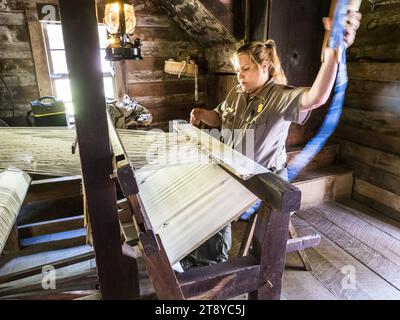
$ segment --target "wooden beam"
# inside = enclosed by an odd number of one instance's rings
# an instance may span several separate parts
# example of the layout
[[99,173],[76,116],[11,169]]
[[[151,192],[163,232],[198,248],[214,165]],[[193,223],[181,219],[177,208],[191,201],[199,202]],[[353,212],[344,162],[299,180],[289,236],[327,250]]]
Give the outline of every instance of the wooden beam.
[[84,245],[87,243],[86,238],[87,233],[85,229],[81,228],[72,232],[63,233],[57,237],[56,235],[52,241],[53,235],[49,234],[36,238],[20,239],[21,248],[22,248],[18,255],[24,255],[31,254],[53,250],[61,249]]
[[364,80],[385,81],[400,81],[400,63],[393,63],[371,62],[369,63],[348,63],[347,66],[348,70],[348,74],[350,81],[354,79]]
[[383,170],[377,169],[376,167],[357,161],[353,161],[350,159],[345,159],[346,163],[352,166],[354,177],[361,179],[378,187],[386,190],[400,196],[400,192],[399,188],[400,184],[400,173],[396,175]]
[[[182,79],[177,79],[165,81],[161,82],[162,81],[142,82],[131,84],[128,88],[128,94],[133,97],[157,96],[161,96],[175,94],[189,93],[193,93],[194,89],[194,79],[188,78],[180,78]],[[199,91],[204,91],[205,86],[205,82],[204,77],[198,80]]]
[[344,103],[346,107],[354,108],[373,111],[384,112],[390,112],[394,113],[398,112],[398,106],[400,103],[400,97],[379,95],[375,91],[369,92],[362,91],[364,92],[346,92],[345,102]]
[[384,171],[386,171],[395,175],[399,175],[400,169],[400,157],[392,153],[386,152],[363,146],[349,141],[343,140],[341,143],[340,152],[343,157],[349,159],[361,162]]
[[61,292],[53,293],[52,290],[48,291],[42,290],[42,292],[38,292],[27,295],[14,296],[10,299],[17,300],[74,300],[101,300],[101,295],[98,290],[74,290],[70,291],[66,290]]
[[386,135],[378,132],[374,132],[370,130],[366,129],[361,129],[343,125],[339,125],[334,135],[343,139],[350,140],[355,143],[379,150],[388,152],[394,154],[400,155],[400,136],[396,136]]
[[132,265],[127,264],[122,252],[114,181],[109,177],[112,173],[112,165],[101,68],[96,13],[95,0],[59,0],[68,69],[70,74],[72,97],[74,102],[77,137],[80,149],[80,156],[84,183],[89,211],[101,292],[104,299],[122,299],[133,298],[135,294],[134,284],[132,280],[134,271]]
[[243,21],[242,6],[238,5],[237,1],[233,3],[231,11],[220,1],[212,0],[199,0],[218,20],[221,23],[235,36],[238,41],[243,37],[244,32],[243,27]]
[[67,177],[55,178],[50,179],[36,180],[32,182],[27,195],[25,199],[25,203],[35,202],[45,200],[52,200],[65,198],[72,197],[77,197],[82,196],[81,187],[82,180],[81,176],[71,176]]
[[56,289],[48,290],[43,290],[42,282],[22,285],[21,286],[9,287],[0,288],[0,297],[3,299],[13,299],[18,297],[35,295],[38,294],[48,293],[54,294],[60,292],[72,291],[81,290],[93,290],[97,289],[99,280],[98,279],[96,271],[96,268],[88,269],[81,273],[63,277],[57,279]]
[[[299,242],[298,236],[295,228],[291,220],[290,219],[289,226],[289,236],[290,238],[287,243],[287,247],[286,249],[287,253],[291,252],[296,251],[302,262],[305,269],[305,270],[310,271],[312,270],[312,267],[307,255],[305,251],[303,250],[308,246],[304,246],[299,248],[295,248],[297,245],[302,246],[302,241]],[[305,239],[304,243],[307,243],[309,239]],[[319,245],[320,237],[321,236],[319,236],[317,245],[318,243]],[[312,245],[312,238],[310,245],[311,247]]]
[[[300,209],[301,193],[299,189],[295,186],[286,181],[279,176],[270,172],[258,175],[247,180],[243,180],[234,175],[230,174],[253,193],[262,200],[265,200],[274,209],[284,214],[299,210]],[[229,174],[229,170],[223,169],[226,170]]]
[[58,269],[67,266],[89,260],[94,258],[94,253],[95,252],[91,251],[64,259],[52,262],[49,262],[45,264],[37,266],[24,270],[0,276],[0,284],[2,284],[17,280],[35,275],[42,273],[42,268],[47,265],[51,265],[54,269]]
[[254,232],[252,253],[260,262],[260,273],[258,279],[258,289],[249,294],[249,299],[274,300],[279,300],[281,297],[282,279],[284,270],[286,255],[287,242],[289,230],[290,213],[279,212],[263,203],[258,213],[258,217]]
[[400,31],[398,27],[400,19],[400,11],[398,5],[394,5],[382,6],[388,2],[378,1],[374,1],[376,9],[374,10],[368,10],[367,7],[361,8],[363,16],[354,44],[348,49],[348,59],[354,61],[391,61],[395,62],[399,60],[400,54],[400,49],[398,42]]
[[247,224],[246,229],[242,238],[241,245],[239,249],[238,255],[239,257],[246,256],[247,256],[249,251],[250,251],[252,239],[253,238],[254,230],[257,218],[257,214],[252,214]]
[[[208,8],[202,3],[204,1],[180,1],[178,6],[175,2],[167,0],[153,0],[152,2],[164,9],[169,13],[182,29],[186,31],[191,37],[196,39],[203,47],[209,47],[220,42],[228,42],[233,43],[237,40],[232,33]],[[226,12],[228,20],[234,15],[220,3],[216,5]],[[213,1],[203,0],[213,6],[215,2],[220,2],[218,1]],[[175,49],[174,50],[176,55],[176,48],[182,48],[182,46],[178,46],[174,44]],[[221,15],[217,13],[223,21],[224,20]],[[229,23],[233,27],[233,22]],[[165,47],[163,45],[158,47]]]
[[286,253],[290,253],[295,251],[299,251],[300,256],[307,270],[311,270],[308,258],[304,259],[305,256],[300,253],[301,252],[303,253],[306,248],[314,247],[319,245],[321,237],[317,234],[312,234],[314,235],[311,235],[300,237],[289,239],[287,242],[287,246]]
[[271,0],[252,0],[250,6],[250,41],[266,41],[268,38],[268,32],[269,16],[270,6]]
[[372,45],[367,45],[357,46],[357,42],[348,49],[348,55],[349,61],[382,61],[389,62],[393,61],[394,62],[400,60],[400,49],[396,41],[392,41],[380,44]]
[[396,218],[399,219],[400,213],[400,196],[376,186],[361,179],[355,178],[354,192],[364,197],[371,199],[375,205],[371,205],[372,202],[366,203],[374,208],[384,213],[388,213],[390,215],[397,212]]
[[82,195],[78,197],[66,198],[62,199],[52,200],[45,200],[37,202],[31,203],[26,203],[22,205],[18,220],[18,225],[22,225],[36,223],[43,221],[47,221],[69,217],[78,215],[82,214],[83,208],[83,202]]
[[[328,144],[324,146],[324,147],[312,160],[302,171],[310,171],[315,169],[329,166],[335,164],[336,159],[339,149],[339,144]],[[286,147],[287,153],[287,162],[289,166],[292,160],[301,152],[304,146],[298,146],[294,147]]]
[[19,237],[24,238],[35,237],[41,235],[62,232],[75,229],[84,228],[84,220],[83,215],[76,216],[65,218],[57,219],[49,221],[40,222],[29,224],[24,225],[20,225],[18,228]]
[[38,84],[39,96],[53,95],[53,91],[52,82],[50,78],[50,74],[45,46],[42,29],[40,22],[39,22],[36,8],[28,8],[25,12],[28,23],[28,28],[30,36],[33,59],[35,63],[36,76]]
[[240,258],[233,258],[226,262],[215,265],[202,267],[194,268],[183,273],[179,273],[177,276],[181,288],[184,294],[186,299],[217,299],[219,300],[232,298],[246,292],[255,291],[258,287],[258,276],[260,271],[260,267],[253,256],[248,256]]
[[367,111],[358,109],[344,108],[341,121],[345,125],[357,128],[370,130],[376,132],[387,135],[396,136],[400,136],[400,127],[399,114],[393,113],[371,111]]
[[142,244],[144,253],[143,256],[150,278],[155,289],[158,299],[163,300],[180,300],[184,299],[184,295],[169,261],[159,236],[154,234],[151,230],[139,234],[139,238]]

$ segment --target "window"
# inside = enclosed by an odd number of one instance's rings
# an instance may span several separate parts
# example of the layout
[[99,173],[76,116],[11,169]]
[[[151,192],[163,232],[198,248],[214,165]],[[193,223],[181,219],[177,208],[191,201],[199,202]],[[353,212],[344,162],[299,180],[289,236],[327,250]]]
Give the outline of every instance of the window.
[[[59,99],[63,100],[69,115],[73,115],[73,107],[70,86],[70,82],[65,53],[61,24],[56,22],[42,22],[43,32],[46,45],[46,51],[48,60],[50,75],[53,87],[53,94]],[[105,49],[107,44],[106,25],[99,25],[98,29],[99,31],[100,51],[103,75],[104,88],[106,97],[111,99],[115,98],[114,85],[114,81],[111,72],[111,66],[110,62],[105,60]]]

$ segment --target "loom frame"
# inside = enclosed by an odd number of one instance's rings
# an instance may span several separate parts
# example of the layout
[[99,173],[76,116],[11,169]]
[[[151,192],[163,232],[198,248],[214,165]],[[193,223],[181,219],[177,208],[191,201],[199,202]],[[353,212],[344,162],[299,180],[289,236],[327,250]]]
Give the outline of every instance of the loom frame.
[[256,175],[247,180],[243,180],[221,165],[222,168],[262,200],[262,205],[254,220],[254,232],[244,241],[249,243],[247,251],[229,261],[215,265],[195,268],[181,273],[175,273],[167,256],[161,239],[154,231],[147,213],[141,199],[134,172],[115,129],[109,120],[110,141],[113,147],[116,175],[124,195],[128,200],[130,208],[140,243],[140,247],[147,270],[156,292],[157,298],[162,300],[201,299],[228,299],[249,292],[249,299],[267,299],[276,300],[280,299],[286,254],[293,251],[302,250],[308,247],[318,245],[319,237],[309,236],[288,240],[290,219],[291,213],[300,209],[301,193],[299,189],[271,172]]

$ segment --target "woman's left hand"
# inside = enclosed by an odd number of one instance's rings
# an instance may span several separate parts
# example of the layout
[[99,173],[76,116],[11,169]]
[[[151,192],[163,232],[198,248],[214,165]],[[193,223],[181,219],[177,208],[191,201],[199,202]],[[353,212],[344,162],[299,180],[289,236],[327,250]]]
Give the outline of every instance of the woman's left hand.
[[350,47],[353,43],[355,39],[356,32],[358,29],[360,25],[361,18],[362,16],[360,12],[356,11],[348,11],[347,15],[345,17],[345,26],[344,24],[345,31],[345,35],[344,39],[346,47],[346,48]]
[[[349,10],[345,17],[344,22],[345,35],[344,38],[346,49],[352,45],[355,39],[356,32],[360,25],[361,17],[361,13],[357,11],[351,11]],[[323,17],[323,22],[325,29],[329,31],[331,27],[331,18],[327,17],[325,17],[324,19]]]

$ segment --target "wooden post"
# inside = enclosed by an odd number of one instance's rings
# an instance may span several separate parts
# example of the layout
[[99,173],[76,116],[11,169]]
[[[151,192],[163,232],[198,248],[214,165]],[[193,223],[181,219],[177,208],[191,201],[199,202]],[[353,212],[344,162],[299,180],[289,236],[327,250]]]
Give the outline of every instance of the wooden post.
[[266,41],[268,38],[268,29],[270,5],[270,0],[252,0],[250,4],[250,41]]
[[289,212],[280,212],[275,210],[263,203],[259,211],[254,233],[252,253],[260,262],[259,286],[258,290],[249,294],[249,299],[258,299],[279,300],[281,295],[282,279],[284,271],[290,214]]
[[134,271],[133,265],[127,263],[122,252],[114,181],[109,177],[112,173],[112,161],[106,113],[106,108],[100,59],[100,55],[95,0],[59,0],[67,63],[70,75],[72,95],[74,106],[77,136],[80,150],[80,155],[84,185],[86,192],[94,243],[94,247],[101,291],[103,299],[123,299],[132,298],[136,295],[133,281]]
[[257,219],[257,214],[253,214],[247,223],[246,229],[244,234],[242,240],[238,255],[240,257],[247,256],[249,251],[251,247],[252,237],[253,239],[254,230]]
[[[312,271],[312,267],[305,250],[298,250],[297,253],[299,256],[301,260],[306,271]],[[297,233],[294,226],[292,222],[290,220],[289,227],[289,236],[291,239],[295,239],[298,238]]]
[[159,236],[153,233],[154,232],[150,230],[139,234],[139,238],[143,246],[144,253],[143,257],[145,261],[148,272],[154,286],[158,299],[163,300],[183,300],[184,296],[181,289],[175,274],[171,266]]

